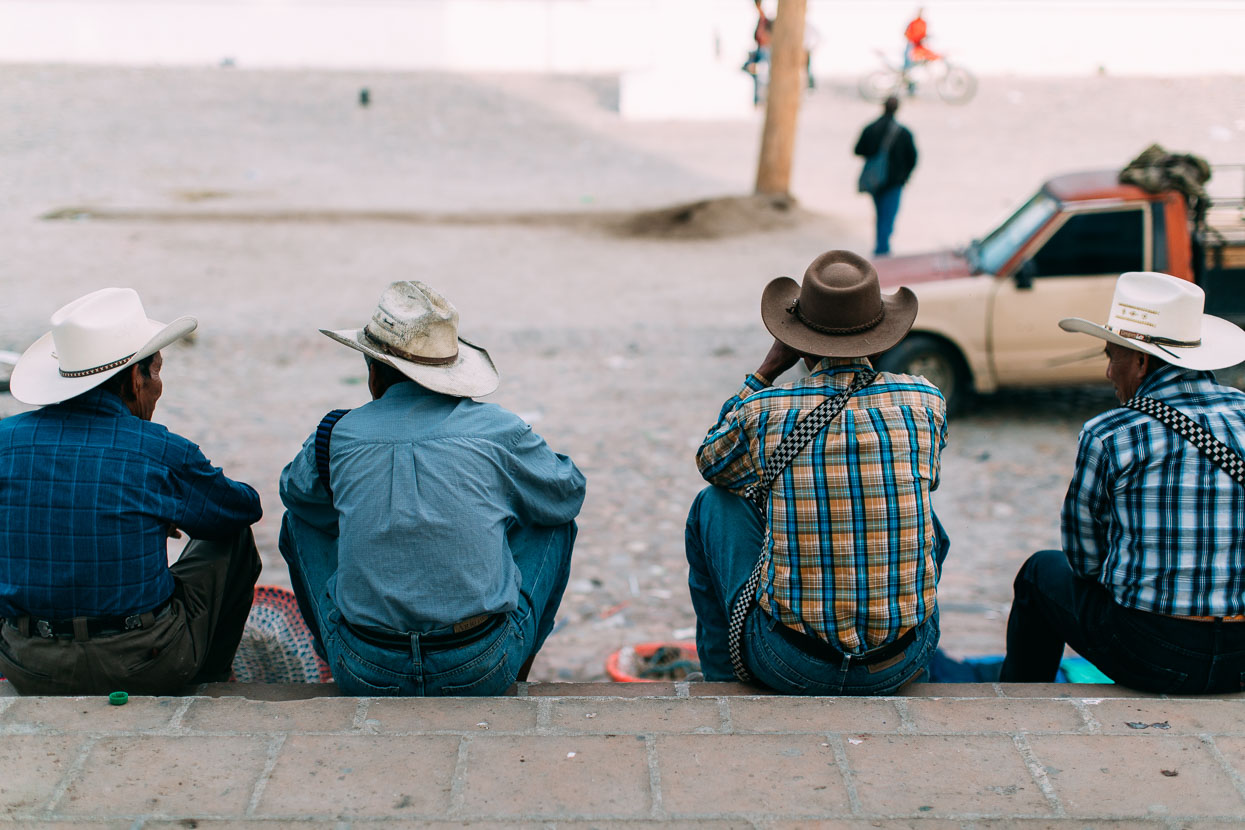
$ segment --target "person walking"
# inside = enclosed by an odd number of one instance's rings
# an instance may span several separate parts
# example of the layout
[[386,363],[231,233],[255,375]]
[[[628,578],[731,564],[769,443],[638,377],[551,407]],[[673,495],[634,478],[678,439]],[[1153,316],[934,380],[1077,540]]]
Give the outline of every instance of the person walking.
[[862,129],[853,153],[866,159],[858,185],[859,191],[871,195],[875,206],[875,237],[874,256],[890,255],[890,240],[899,208],[902,191],[916,166],[918,156],[912,132],[896,120],[895,116],[900,104],[898,97],[890,96],[884,102],[882,115]]
[[1233,693],[1245,688],[1245,393],[1217,384],[1211,370],[1245,362],[1245,331],[1223,319],[1204,314],[1204,292],[1197,285],[1159,272],[1128,272],[1119,277],[1106,326],[1071,317],[1059,322],[1063,330],[1088,334],[1106,341],[1107,374],[1122,405],[1090,420],[1081,431],[1075,466],[1062,510],[1062,550],[1039,551],[1027,560],[1016,577],[1001,682],[1053,682],[1067,643],[1118,684],[1147,692],[1179,694]]

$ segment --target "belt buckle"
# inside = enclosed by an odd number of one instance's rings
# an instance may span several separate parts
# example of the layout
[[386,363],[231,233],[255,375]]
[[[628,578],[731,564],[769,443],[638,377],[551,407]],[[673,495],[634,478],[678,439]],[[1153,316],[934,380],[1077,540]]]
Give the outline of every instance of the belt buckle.
[[124,631],[128,631],[142,628],[142,621],[140,613],[125,617],[123,624]]
[[36,630],[40,636],[45,639],[53,639],[55,635],[52,629],[51,624],[48,620],[40,619],[35,621],[35,626]]

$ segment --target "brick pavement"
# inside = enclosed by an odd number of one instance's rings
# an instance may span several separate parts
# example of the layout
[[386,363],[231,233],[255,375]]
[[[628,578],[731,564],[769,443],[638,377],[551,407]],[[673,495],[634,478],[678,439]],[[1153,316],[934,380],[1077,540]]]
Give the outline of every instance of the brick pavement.
[[569,825],[628,828],[652,826],[795,828],[1015,828],[1030,830],[1095,827],[1207,830],[1242,826],[1245,810],[1245,696],[1191,699],[1143,696],[1110,686],[961,684],[916,686],[904,698],[763,698],[736,684],[554,684],[520,684],[512,697],[475,699],[366,699],[334,697],[334,686],[211,685],[185,698],[133,698],[125,707],[110,707],[104,698],[18,698],[0,684],[0,827],[176,828],[414,826],[532,827]]

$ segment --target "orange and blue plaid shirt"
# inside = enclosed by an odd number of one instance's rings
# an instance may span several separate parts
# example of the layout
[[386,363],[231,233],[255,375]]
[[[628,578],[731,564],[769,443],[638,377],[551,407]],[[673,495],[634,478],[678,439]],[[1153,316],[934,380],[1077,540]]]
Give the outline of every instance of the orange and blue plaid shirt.
[[[771,487],[766,518],[769,530],[761,553],[771,559],[758,593],[759,607],[783,624],[831,643],[849,654],[886,645],[926,619],[935,609],[935,588],[949,542],[934,513],[931,494],[939,484],[941,450],[946,444],[946,406],[940,391],[921,377],[880,373],[873,383],[852,397],[840,415],[806,446]],[[703,478],[738,493],[756,481],[777,444],[816,406],[847,388],[859,370],[870,366],[868,359],[824,359],[801,381],[772,388],[761,376],[749,375],[737,394],[725,402],[718,420],[697,451],[697,463]]]

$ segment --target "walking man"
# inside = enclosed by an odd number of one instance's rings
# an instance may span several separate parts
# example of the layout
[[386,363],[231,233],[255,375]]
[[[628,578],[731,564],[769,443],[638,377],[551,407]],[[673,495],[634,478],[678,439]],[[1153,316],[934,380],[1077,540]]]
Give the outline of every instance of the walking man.
[[[851,252],[833,250],[814,259],[801,284],[782,276],[766,286],[761,303],[761,318],[776,340],[758,369],[725,404],[697,452],[697,465],[709,485],[696,497],[685,528],[690,593],[697,616],[697,646],[706,681],[751,680],[781,693],[820,695],[891,693],[919,676],[936,649],[939,633],[935,589],[949,543],[933,511],[931,494],[939,484],[941,450],[945,443],[945,403],[938,390],[922,378],[874,372],[870,358],[898,343],[914,323],[918,300],[908,288],[883,296],[872,264]],[[778,376],[802,359],[810,376],[776,386]]]
[[1245,361],[1245,331],[1226,321],[1203,313],[1204,293],[1197,285],[1164,274],[1132,271],[1119,277],[1106,326],[1071,317],[1059,323],[1064,330],[1085,333],[1106,341],[1107,374],[1123,406],[1093,418],[1082,428],[1074,472],[1062,509],[1063,550],[1042,551],[1029,558],[1016,577],[1001,679],[1006,682],[1052,682],[1067,643],[1119,684],[1149,692],[1186,694],[1238,692],[1245,688],[1245,459],[1245,393],[1218,385],[1211,371]]
[[[0,640],[0,671],[21,694],[101,694],[118,690],[147,695],[173,694],[193,683],[227,680],[249,612],[260,564],[250,526],[261,517],[259,497],[250,486],[225,477],[193,443],[150,420],[163,390],[161,349],[195,330],[196,319],[182,316],[169,325],[148,319],[136,291],[107,287],[60,308],[51,318],[52,330],[27,349],[12,372],[11,391],[16,399],[42,408],[0,420]],[[168,566],[167,539],[186,533],[192,538],[175,564]]]
[[394,282],[384,292],[370,322],[359,330],[321,332],[365,356],[372,401],[354,410],[329,413],[281,475],[280,493],[286,508],[279,541],[300,607],[342,692],[357,695],[498,695],[525,674],[550,631],[568,578],[577,517],[585,495],[585,479],[568,457],[556,453],[514,413],[472,400],[496,390],[499,377],[487,352],[458,336],[459,312],[437,292],[421,282]]
[[854,150],[855,155],[866,158],[859,182],[859,191],[871,194],[875,207],[875,256],[890,255],[890,240],[899,208],[902,191],[917,164],[917,151],[911,131],[896,120],[895,115],[899,107],[899,98],[891,96],[884,101],[883,115],[863,129]]

